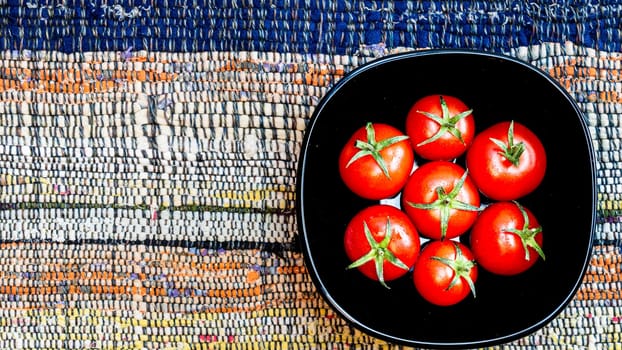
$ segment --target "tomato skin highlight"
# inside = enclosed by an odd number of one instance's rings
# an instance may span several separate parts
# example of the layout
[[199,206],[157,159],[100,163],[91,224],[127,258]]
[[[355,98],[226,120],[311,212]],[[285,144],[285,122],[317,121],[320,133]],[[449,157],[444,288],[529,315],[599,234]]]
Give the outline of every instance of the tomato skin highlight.
[[515,165],[505,157],[502,150],[492,139],[496,139],[504,143],[508,143],[508,131],[512,121],[504,121],[495,124],[476,135],[471,146],[466,153],[466,167],[481,193],[492,200],[501,201],[508,201],[518,199],[532,192],[539,186],[543,179],[546,171],[547,161],[545,149],[538,136],[521,123],[513,122],[514,134],[513,132],[514,144],[524,143],[524,151],[520,156],[518,165]]
[[[400,141],[380,150],[380,155],[385,161],[390,178],[386,176],[381,167],[370,154],[362,157],[348,165],[349,161],[361,150],[356,147],[357,140],[367,142],[368,136],[366,128],[362,127],[356,130],[341,150],[338,163],[341,178],[347,187],[356,194],[366,199],[377,200],[395,196],[402,189],[410,174],[414,164],[414,152],[408,139]],[[375,139],[379,142],[393,137],[406,136],[402,131],[390,125],[381,123],[372,123],[375,134]]]
[[[493,274],[508,276],[520,274],[530,269],[540,258],[538,253],[533,247],[528,247],[529,259],[526,259],[526,252],[519,236],[509,230],[521,230],[526,223],[522,213],[515,202],[496,202],[485,208],[480,214],[471,231],[470,240],[470,246],[480,266]],[[536,229],[540,226],[535,216],[528,208],[522,207],[528,218],[528,229]],[[540,231],[533,238],[541,248],[543,243],[543,235]]]
[[[438,199],[437,188],[442,187],[447,194],[454,189],[459,180],[465,173],[465,169],[454,163],[446,161],[430,161],[416,168],[406,184],[402,193],[402,208],[412,220],[420,235],[432,239],[450,239],[462,235],[472,226],[478,215],[478,211],[472,211],[457,209],[450,209],[446,231],[444,237],[442,230],[441,222],[442,222],[441,210],[435,209],[421,209],[413,207],[413,203],[426,204],[432,203]],[[480,195],[475,185],[467,174],[465,181],[455,200],[468,204],[474,207],[480,207]]]
[[[371,247],[366,238],[364,230],[366,224],[376,242],[381,242],[386,235],[387,221],[390,223],[391,235],[387,248],[402,262],[409,268],[413,266],[419,256],[420,246],[420,238],[415,226],[404,212],[392,206],[383,204],[377,204],[365,208],[360,211],[351,219],[346,228],[344,238],[344,246],[347,257],[353,262],[359,259],[369,252]],[[403,269],[385,260],[383,264],[384,281],[394,280],[406,274],[409,269]],[[378,282],[379,278],[374,261],[370,261],[358,267],[359,271],[369,278]]]
[[457,158],[465,152],[472,142],[475,134],[475,120],[472,113],[469,114],[455,123],[455,128],[460,132],[462,140],[449,132],[445,131],[441,131],[443,136],[427,144],[421,144],[430,139],[441,130],[441,124],[427,116],[425,113],[429,113],[440,117],[444,116],[441,102],[441,98],[444,99],[446,105],[450,116],[454,116],[470,110],[465,103],[456,97],[445,95],[433,94],[421,98],[415,102],[407,114],[406,125],[406,133],[410,138],[416,154],[427,160],[444,160],[448,161]]
[[462,273],[470,279],[474,285],[478,276],[478,268],[474,261],[474,256],[470,249],[464,244],[450,240],[443,241],[430,241],[423,246],[422,250],[413,270],[413,281],[417,291],[426,301],[439,306],[449,306],[454,305],[460,302],[473,292],[465,277],[457,277],[455,284],[451,285],[457,273],[453,268],[435,258],[443,258],[453,262],[459,257],[458,248],[463,259],[472,263]]

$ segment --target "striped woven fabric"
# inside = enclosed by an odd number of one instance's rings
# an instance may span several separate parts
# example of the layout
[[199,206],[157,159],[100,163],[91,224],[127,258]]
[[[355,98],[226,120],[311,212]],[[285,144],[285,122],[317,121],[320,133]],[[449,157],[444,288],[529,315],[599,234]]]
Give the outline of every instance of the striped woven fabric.
[[569,306],[547,326],[522,339],[498,347],[505,349],[622,349],[622,237],[620,220],[622,208],[622,67],[622,2],[617,0],[477,1],[338,1],[318,0],[70,1],[0,0],[0,348],[75,349],[396,349],[401,347],[363,334],[341,319],[321,298],[308,275],[298,243],[295,210],[296,169],[303,136],[317,102],[337,81],[354,68],[390,53],[431,48],[468,48],[506,54],[536,65],[560,82],[579,103],[592,134],[598,165],[598,219],[593,257],[582,286]]

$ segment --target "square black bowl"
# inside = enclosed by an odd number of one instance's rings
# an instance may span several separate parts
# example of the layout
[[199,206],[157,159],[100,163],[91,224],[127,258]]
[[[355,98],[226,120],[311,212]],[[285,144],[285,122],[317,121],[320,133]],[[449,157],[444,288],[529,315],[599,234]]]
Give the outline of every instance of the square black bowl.
[[[465,50],[442,50],[415,51],[386,56],[357,68],[345,76],[325,95],[316,108],[305,135],[297,173],[297,220],[306,265],[319,292],[334,310],[359,330],[388,341],[417,347],[444,348],[484,347],[508,342],[527,335],[546,325],[567,306],[579,288],[591,257],[596,214],[595,155],[585,119],[573,98],[553,79],[543,71],[525,62],[498,54]],[[438,307],[424,301],[417,293],[409,276],[391,282],[391,290],[344,267],[350,264],[343,247],[343,234],[348,221],[357,211],[377,202],[361,199],[348,190],[340,179],[337,163],[340,150],[352,133],[368,121],[389,123],[403,130],[408,109],[418,98],[434,93],[458,96],[473,109],[478,132],[498,121],[512,119],[526,125],[540,137],[547,152],[548,163],[545,177],[538,189],[520,201],[535,213],[544,229],[546,261],[540,261],[529,271],[514,277],[495,276],[481,269],[477,284],[477,296],[452,307]]]

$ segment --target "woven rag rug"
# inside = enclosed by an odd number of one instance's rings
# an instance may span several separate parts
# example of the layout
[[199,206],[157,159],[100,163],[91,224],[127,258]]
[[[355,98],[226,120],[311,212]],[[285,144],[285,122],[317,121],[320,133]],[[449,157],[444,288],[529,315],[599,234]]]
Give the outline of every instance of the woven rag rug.
[[396,349],[401,347],[359,332],[333,312],[315,288],[306,269],[298,241],[295,201],[296,172],[303,135],[318,101],[345,73],[390,53],[433,48],[466,48],[505,54],[533,64],[555,78],[576,99],[590,128],[597,159],[598,218],[593,256],[583,283],[568,307],[551,322],[531,335],[498,347],[505,349],[622,349],[622,229],[620,224],[622,196],[622,2],[618,0],[472,1],[218,0],[139,0],[94,1],[0,0],[0,349]]

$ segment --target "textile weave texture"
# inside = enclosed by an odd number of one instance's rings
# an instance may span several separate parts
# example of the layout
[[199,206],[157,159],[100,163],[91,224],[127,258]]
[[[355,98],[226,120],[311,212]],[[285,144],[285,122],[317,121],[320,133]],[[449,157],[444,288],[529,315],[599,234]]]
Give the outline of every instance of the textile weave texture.
[[298,158],[305,131],[318,100],[342,77],[359,66],[394,52],[440,48],[465,48],[505,54],[537,66],[558,81],[578,103],[593,138],[597,161],[598,218],[593,256],[583,283],[568,307],[549,324],[534,333],[497,348],[510,349],[622,349],[622,238],[620,221],[622,197],[621,168],[622,81],[621,58],[622,2],[618,0],[550,1],[344,1],[312,0],[74,1],[0,0],[0,349],[397,349],[401,347],[356,331],[324,302],[310,279],[297,238],[295,198]]

